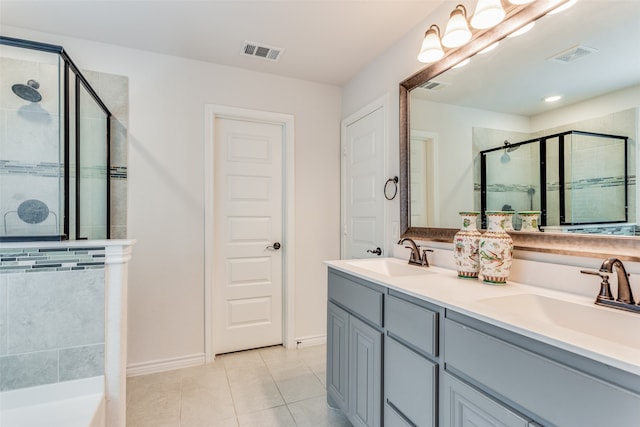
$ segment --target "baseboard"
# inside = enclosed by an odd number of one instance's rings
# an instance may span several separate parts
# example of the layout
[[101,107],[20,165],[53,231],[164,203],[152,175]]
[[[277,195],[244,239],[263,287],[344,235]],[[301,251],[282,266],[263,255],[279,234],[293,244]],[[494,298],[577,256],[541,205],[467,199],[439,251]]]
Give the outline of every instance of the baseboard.
[[324,336],[303,337],[296,339],[296,348],[301,348],[327,344],[326,343],[326,335],[322,335]]
[[196,354],[174,358],[132,364],[127,366],[127,377],[131,377],[167,371],[183,368],[197,366],[205,364],[205,353]]

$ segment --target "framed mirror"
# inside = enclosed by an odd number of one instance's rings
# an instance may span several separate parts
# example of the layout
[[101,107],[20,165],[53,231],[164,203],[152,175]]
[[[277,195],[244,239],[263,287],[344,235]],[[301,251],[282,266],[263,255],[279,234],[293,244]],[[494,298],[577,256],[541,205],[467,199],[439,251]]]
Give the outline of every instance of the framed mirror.
[[[480,153],[503,147],[504,141],[515,145],[539,137],[572,131],[611,134],[627,138],[624,189],[628,196],[624,208],[628,215],[607,229],[594,220],[592,224],[580,224],[582,228],[550,227],[539,233],[512,232],[516,249],[560,254],[602,257],[615,255],[623,259],[640,261],[640,237],[636,223],[639,210],[636,183],[638,157],[637,142],[640,125],[640,56],[633,54],[640,39],[640,3],[621,0],[603,1],[580,1],[562,14],[546,15],[563,0],[539,0],[529,4],[510,8],[505,20],[493,28],[475,34],[470,42],[459,48],[447,51],[443,59],[426,67],[400,84],[400,178],[401,228],[403,236],[430,241],[451,242],[459,226],[459,211],[480,209],[481,192]],[[585,197],[595,206],[609,206],[613,192],[608,177],[583,177],[583,181],[598,188],[598,196]],[[553,187],[554,182],[546,181],[533,189],[524,186],[518,198],[535,209],[541,193]],[[509,34],[535,20],[535,27],[521,37],[507,38]],[[608,149],[600,147],[591,158],[592,162],[607,162],[602,155]],[[562,99],[554,104],[543,103],[543,97],[562,94]],[[498,41],[498,47],[487,53],[478,53]],[[472,60],[462,68],[452,68],[467,58]],[[588,218],[577,207],[573,207],[573,214]],[[509,176],[505,181],[517,183],[519,178]],[[552,163],[544,159],[536,158],[540,164]],[[569,170],[579,170],[578,166],[569,164]],[[589,157],[580,151],[580,160]],[[493,169],[494,175],[507,173]],[[519,154],[527,156],[523,148]]]

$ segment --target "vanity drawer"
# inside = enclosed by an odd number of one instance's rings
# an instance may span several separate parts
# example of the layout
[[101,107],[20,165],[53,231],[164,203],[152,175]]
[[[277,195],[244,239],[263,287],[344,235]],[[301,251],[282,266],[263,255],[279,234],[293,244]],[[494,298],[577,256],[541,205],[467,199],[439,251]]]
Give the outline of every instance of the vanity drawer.
[[488,389],[539,417],[547,423],[559,426],[595,426],[637,427],[640,414],[640,395],[588,374],[586,360],[577,356],[571,365],[582,368],[579,370],[532,352],[517,345],[479,331],[470,326],[446,319],[444,327],[445,340],[444,351],[447,370],[454,370],[468,378],[480,387]]
[[396,297],[391,294],[387,296],[385,304],[385,322],[388,333],[394,337],[406,342],[418,350],[434,357],[438,357],[438,313],[408,301]]
[[416,426],[426,427],[436,425],[436,420],[438,395],[437,381],[438,365],[393,339],[387,335],[385,342],[384,380],[385,400],[399,411],[407,419]]
[[374,284],[355,278],[348,277],[329,268],[328,295],[329,299],[364,319],[380,327],[383,326],[383,288]]

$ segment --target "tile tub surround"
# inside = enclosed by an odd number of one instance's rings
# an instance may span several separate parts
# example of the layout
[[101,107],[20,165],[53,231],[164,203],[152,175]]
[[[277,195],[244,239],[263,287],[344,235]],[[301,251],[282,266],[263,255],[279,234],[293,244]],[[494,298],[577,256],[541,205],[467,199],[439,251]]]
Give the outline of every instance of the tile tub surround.
[[105,383],[107,426],[112,427],[124,427],[126,416],[125,398],[126,388],[127,320],[126,316],[128,263],[134,242],[129,240],[99,240],[97,241],[0,243],[0,255],[3,259],[0,275],[0,384],[3,390],[15,389],[44,383],[70,380],[105,374]]
[[67,380],[102,375],[104,371],[105,316],[104,283],[104,248],[100,248],[99,262],[83,262],[58,258],[49,259],[45,256],[5,257],[9,259],[28,259],[26,261],[2,261],[2,264],[11,263],[17,268],[7,269],[0,267],[0,292],[4,297],[0,302],[0,317],[2,321],[0,332],[0,391],[10,390]]

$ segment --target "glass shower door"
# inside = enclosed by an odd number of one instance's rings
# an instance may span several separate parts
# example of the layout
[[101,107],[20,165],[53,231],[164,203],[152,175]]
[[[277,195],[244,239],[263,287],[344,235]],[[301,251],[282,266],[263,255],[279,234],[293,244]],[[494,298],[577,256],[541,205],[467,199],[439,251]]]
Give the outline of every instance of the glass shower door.
[[77,196],[76,219],[80,222],[76,223],[77,239],[104,239],[108,237],[109,169],[108,120],[107,116],[81,82],[77,81],[76,87],[79,113],[77,117],[78,122],[76,128],[77,135],[76,156],[78,171],[76,186]]

